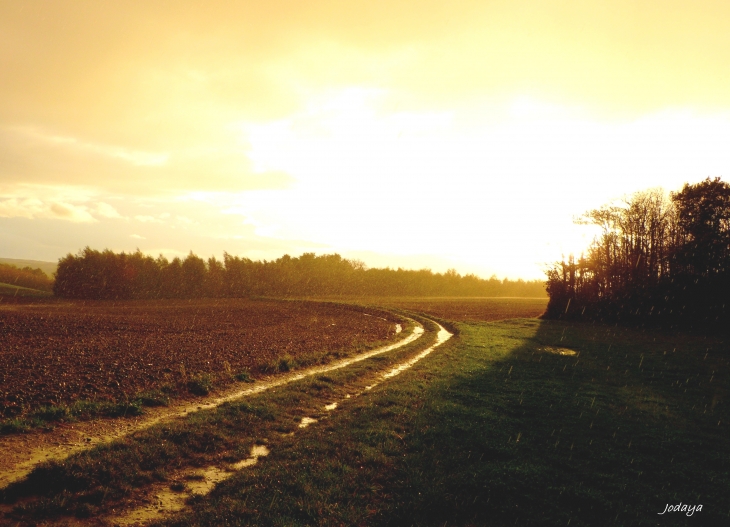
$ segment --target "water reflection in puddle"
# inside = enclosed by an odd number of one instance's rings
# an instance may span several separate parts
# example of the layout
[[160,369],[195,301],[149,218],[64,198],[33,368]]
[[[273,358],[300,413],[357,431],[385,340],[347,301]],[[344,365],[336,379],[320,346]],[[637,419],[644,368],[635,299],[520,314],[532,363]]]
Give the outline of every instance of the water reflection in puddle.
[[423,358],[429,354],[437,347],[447,341],[453,335],[439,324],[439,330],[436,342],[431,346],[425,350],[424,350],[411,359],[398,365],[383,375],[382,378],[385,379],[392,377],[411,367]]
[[303,417],[299,425],[298,424],[299,428],[305,428],[311,424],[317,423],[317,419],[315,419],[308,417]]
[[547,346],[536,349],[538,351],[546,352],[548,353],[566,356],[577,356],[579,353],[576,351],[568,348],[558,347]]
[[337,402],[333,402],[333,403],[326,405],[325,406],[325,410],[330,411],[331,411],[337,408],[338,403]]
[[430,353],[436,348],[451,338],[454,335],[440,325],[438,325],[439,329],[436,341],[432,346],[422,351],[412,358],[404,362],[397,365],[390,370],[383,374],[381,376],[379,381],[365,387],[364,391],[368,391],[377,386],[383,381],[399,374],[403,371],[411,367]]
[[259,457],[263,457],[267,456],[270,452],[266,446],[262,445],[256,445],[252,447],[250,455],[251,457],[248,458],[230,466],[234,470],[239,470],[246,467],[251,466],[257,463]]

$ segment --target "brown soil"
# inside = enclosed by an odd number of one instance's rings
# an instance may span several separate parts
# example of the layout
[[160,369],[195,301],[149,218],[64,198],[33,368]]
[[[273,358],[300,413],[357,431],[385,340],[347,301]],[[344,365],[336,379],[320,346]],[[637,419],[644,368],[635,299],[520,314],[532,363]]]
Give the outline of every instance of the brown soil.
[[[45,431],[36,428],[31,433],[0,436],[0,489],[23,477],[41,462],[62,459],[74,453],[88,448],[98,443],[107,442],[152,425],[158,422],[181,417],[189,413],[214,407],[227,401],[249,394],[257,393],[308,376],[340,368],[374,355],[400,347],[418,338],[423,331],[416,327],[413,333],[390,344],[357,354],[347,353],[348,357],[325,364],[291,372],[262,376],[254,383],[236,382],[205,397],[188,396],[179,398],[166,407],[146,408],[143,416],[112,419],[101,418],[88,421],[53,423],[53,427]],[[376,317],[388,314],[369,309],[371,314],[355,310],[354,314],[363,315],[363,319],[376,318],[391,326],[394,333],[400,333],[401,326]]]
[[342,350],[358,351],[371,344],[395,336],[394,319],[391,315],[368,310],[378,316],[367,316],[356,308],[328,303],[238,299],[224,300],[104,302],[100,301],[0,303],[0,417],[10,417],[42,405],[67,404],[78,399],[123,401],[143,392],[163,388],[184,392],[188,380],[202,374],[208,375],[218,386],[230,382],[232,376],[246,369],[253,373],[271,371],[281,357],[287,356],[296,361],[311,362],[326,358],[336,358]]

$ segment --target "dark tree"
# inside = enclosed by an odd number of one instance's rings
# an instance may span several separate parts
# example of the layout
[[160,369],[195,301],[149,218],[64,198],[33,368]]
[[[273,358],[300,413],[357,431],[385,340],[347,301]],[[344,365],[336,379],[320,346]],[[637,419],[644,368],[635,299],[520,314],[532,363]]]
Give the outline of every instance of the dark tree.
[[680,192],[672,193],[669,200],[660,190],[641,191],[618,205],[607,206],[586,213],[579,222],[600,226],[601,233],[577,262],[571,257],[555,264],[547,270],[548,317],[585,317],[703,328],[721,328],[729,322],[726,300],[730,291],[730,186],[717,178],[691,185],[687,183]]
[[305,253],[298,257],[285,255],[274,261],[256,261],[224,254],[223,263],[212,257],[206,262],[191,252],[183,261],[178,258],[169,261],[160,255],[156,260],[137,251],[131,254],[93,251],[87,247],[76,255],[69,255],[60,260],[54,292],[59,296],[71,298],[123,299],[154,298],[244,297],[259,295],[286,296],[351,295],[490,296],[544,296],[544,284],[540,281],[482,279],[473,275],[462,276],[452,269],[442,274],[425,269],[416,271],[400,269],[369,269],[361,262],[346,259],[337,254],[317,256],[313,253]]

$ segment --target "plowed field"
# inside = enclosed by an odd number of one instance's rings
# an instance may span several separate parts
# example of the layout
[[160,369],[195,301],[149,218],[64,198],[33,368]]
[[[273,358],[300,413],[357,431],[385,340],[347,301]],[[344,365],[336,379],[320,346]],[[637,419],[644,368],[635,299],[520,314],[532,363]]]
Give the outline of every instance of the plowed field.
[[411,298],[382,298],[372,302],[373,304],[409,310],[429,315],[446,320],[463,322],[474,321],[494,321],[512,318],[529,318],[536,317],[544,313],[547,305],[548,298],[472,298],[436,297]]
[[324,303],[263,300],[227,300],[169,301],[122,302],[59,302],[0,305],[0,416],[9,417],[41,405],[64,404],[77,400],[124,400],[143,392],[171,386],[183,386],[188,379],[205,374],[216,383],[230,382],[235,373],[247,370],[253,373],[271,370],[285,356],[290,363],[316,361],[360,350],[394,336],[396,319],[385,313]]

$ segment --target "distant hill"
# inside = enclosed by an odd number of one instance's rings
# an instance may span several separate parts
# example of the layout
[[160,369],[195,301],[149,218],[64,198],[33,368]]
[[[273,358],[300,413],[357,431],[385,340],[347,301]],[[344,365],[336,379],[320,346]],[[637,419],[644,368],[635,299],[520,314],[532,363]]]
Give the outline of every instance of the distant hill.
[[57,268],[57,262],[53,262],[22,259],[0,258],[0,263],[13,265],[19,268],[30,267],[34,269],[39,268],[50,277],[52,278]]

